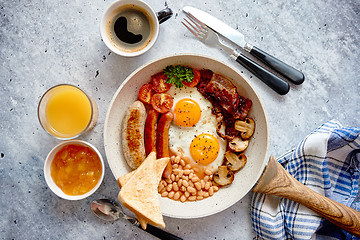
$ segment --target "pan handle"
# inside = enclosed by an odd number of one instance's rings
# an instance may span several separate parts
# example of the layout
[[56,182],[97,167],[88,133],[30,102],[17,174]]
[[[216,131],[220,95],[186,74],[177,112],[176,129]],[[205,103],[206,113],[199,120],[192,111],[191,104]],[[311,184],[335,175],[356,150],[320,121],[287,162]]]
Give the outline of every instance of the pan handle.
[[274,195],[292,200],[301,204],[309,208],[344,230],[360,238],[360,212],[353,209],[315,192],[298,181],[286,171],[278,161],[271,155],[267,166],[255,187],[252,189],[255,192]]

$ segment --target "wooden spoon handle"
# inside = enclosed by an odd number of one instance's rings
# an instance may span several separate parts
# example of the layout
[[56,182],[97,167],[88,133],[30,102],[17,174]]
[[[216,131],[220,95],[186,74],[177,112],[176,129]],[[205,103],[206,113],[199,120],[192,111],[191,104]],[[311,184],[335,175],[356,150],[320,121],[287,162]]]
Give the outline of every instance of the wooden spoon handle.
[[270,156],[269,162],[267,166],[255,187],[252,189],[255,192],[274,195],[286,198],[297,202],[305,206],[314,211],[336,225],[353,235],[360,237],[360,212],[335,201],[320,194],[312,190],[301,183],[291,176],[273,156]]

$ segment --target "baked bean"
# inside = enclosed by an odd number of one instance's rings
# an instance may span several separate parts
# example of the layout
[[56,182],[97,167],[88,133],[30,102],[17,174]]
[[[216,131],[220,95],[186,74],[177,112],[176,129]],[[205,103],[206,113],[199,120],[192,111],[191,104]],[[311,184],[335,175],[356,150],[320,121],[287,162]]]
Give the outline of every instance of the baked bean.
[[178,200],[180,197],[180,192],[176,192],[174,195],[174,200]]
[[190,201],[195,201],[196,200],[196,196],[191,196],[187,199]]
[[180,197],[180,201],[183,202],[185,202],[187,198],[185,197],[187,196],[183,195]]
[[175,158],[175,160],[174,160],[176,164],[179,164],[181,160],[181,155],[177,155]]
[[193,193],[196,192],[196,189],[190,186],[189,187],[188,185],[187,190],[189,193]]
[[180,152],[180,149],[171,149],[173,154],[170,158],[172,165],[172,172],[170,176],[165,179],[161,179],[158,186],[158,190],[159,194],[163,197],[167,197],[171,199],[176,200],[183,202],[201,200],[213,195],[213,194],[219,190],[219,187],[212,184],[213,174],[210,169],[204,169],[205,176],[203,176],[201,180],[197,174],[201,171],[198,167],[192,167],[189,163],[191,159]]
[[205,182],[202,178],[200,181],[201,185],[202,190],[205,186]]
[[199,182],[197,182],[194,184],[196,189],[199,190],[201,190],[201,183]]
[[200,181],[200,180],[196,175],[191,179],[192,181],[193,182],[195,183]]
[[163,184],[159,184],[158,188],[158,192],[160,192],[164,189],[164,185]]
[[166,188],[165,187],[158,193],[163,194],[161,193],[166,192]]
[[211,197],[214,193],[214,191],[213,187],[210,187],[209,190],[209,194]]
[[167,182],[165,180],[161,180],[162,185],[165,187],[167,186]]
[[182,158],[180,161],[180,165],[184,167],[186,164],[184,160]]
[[174,191],[178,191],[179,189],[177,182],[174,182],[173,185],[173,189]]

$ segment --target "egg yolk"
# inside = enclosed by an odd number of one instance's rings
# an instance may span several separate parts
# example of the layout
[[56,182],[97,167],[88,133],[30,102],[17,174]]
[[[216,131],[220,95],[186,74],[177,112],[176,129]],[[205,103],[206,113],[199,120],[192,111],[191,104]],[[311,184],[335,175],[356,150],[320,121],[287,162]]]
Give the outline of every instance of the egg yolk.
[[190,153],[194,161],[203,165],[207,165],[211,163],[217,158],[219,151],[219,143],[217,139],[213,135],[209,134],[200,134],[193,139],[190,146]]
[[191,99],[182,99],[176,103],[173,113],[174,113],[174,121],[178,126],[185,127],[191,127],[195,125],[200,119],[201,115],[201,109],[198,103]]

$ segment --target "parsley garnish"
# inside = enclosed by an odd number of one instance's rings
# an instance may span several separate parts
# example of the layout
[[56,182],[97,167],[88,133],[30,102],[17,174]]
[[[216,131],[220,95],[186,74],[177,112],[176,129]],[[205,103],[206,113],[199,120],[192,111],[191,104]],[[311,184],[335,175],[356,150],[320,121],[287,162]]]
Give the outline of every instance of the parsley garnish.
[[168,65],[163,71],[167,78],[166,82],[170,84],[172,83],[178,88],[182,88],[183,86],[183,81],[189,82],[193,82],[192,81],[194,77],[193,69],[192,68],[179,65],[176,65],[175,67],[172,65]]

